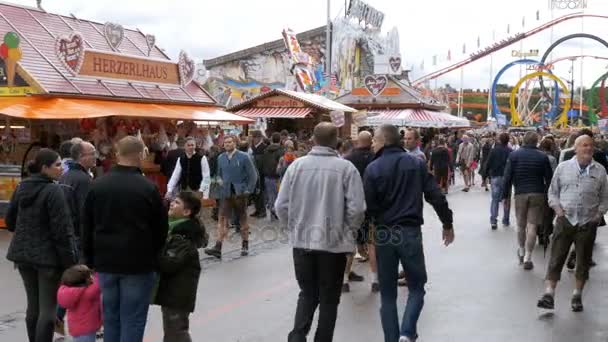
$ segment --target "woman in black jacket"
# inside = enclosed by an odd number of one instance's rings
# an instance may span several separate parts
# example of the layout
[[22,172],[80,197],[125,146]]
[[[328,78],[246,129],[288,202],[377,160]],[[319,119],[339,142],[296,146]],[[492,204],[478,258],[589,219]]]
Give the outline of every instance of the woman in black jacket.
[[55,318],[55,311],[57,303],[56,296],[62,272],[76,262],[74,235],[70,211],[62,187],[55,182],[62,174],[61,159],[57,153],[49,149],[41,149],[27,168],[31,176],[21,182],[14,193],[9,205],[6,220],[8,230],[14,233],[7,255],[7,259],[14,262],[23,280],[27,298],[26,326],[29,342],[51,342],[53,338]]

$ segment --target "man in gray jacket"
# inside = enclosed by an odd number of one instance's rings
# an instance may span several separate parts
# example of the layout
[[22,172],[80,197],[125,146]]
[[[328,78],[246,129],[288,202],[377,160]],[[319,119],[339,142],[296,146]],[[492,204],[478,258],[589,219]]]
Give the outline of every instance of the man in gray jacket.
[[311,327],[314,314],[318,305],[320,312],[315,341],[332,341],[336,319],[347,255],[355,250],[356,234],[363,220],[366,206],[364,193],[361,177],[353,164],[346,160],[339,158],[335,148],[337,144],[337,129],[332,123],[321,123],[314,128],[315,146],[307,156],[298,159],[291,164],[285,173],[275,205],[277,215],[282,225],[287,227],[293,251],[294,264],[296,277],[301,290],[296,311],[294,328],[288,336],[288,341],[293,342],[305,341]]

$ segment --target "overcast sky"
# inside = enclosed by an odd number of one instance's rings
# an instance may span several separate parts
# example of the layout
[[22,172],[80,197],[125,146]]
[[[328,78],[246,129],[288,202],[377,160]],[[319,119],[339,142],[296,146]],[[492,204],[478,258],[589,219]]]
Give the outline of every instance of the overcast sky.
[[[198,61],[219,56],[280,38],[282,29],[288,26],[297,32],[308,30],[326,24],[327,0],[311,0],[306,2],[295,0],[128,0],[45,0],[42,6],[48,11],[103,22],[109,21],[119,23],[128,28],[139,28],[142,32],[156,34],[158,45],[166,50],[174,60],[181,49],[190,52]],[[550,19],[549,0],[460,0],[420,0],[416,1],[366,0],[369,4],[385,13],[384,32],[395,26],[399,29],[403,59],[413,68],[412,80],[449,63],[445,59],[450,49],[453,62],[466,58],[462,53],[463,43],[467,46],[466,56],[477,49],[477,39],[479,35],[482,48],[491,44],[493,30],[497,40],[507,37],[507,25],[510,25],[511,35],[523,31],[521,18],[525,16],[525,30],[529,30]],[[581,32],[592,33],[608,41],[607,19],[585,19],[584,23],[580,20],[573,20],[556,26],[553,33],[554,40],[569,34]],[[553,50],[555,58],[581,54],[581,43],[585,54],[608,57],[608,49],[593,40],[575,39]],[[490,76],[490,58],[486,57],[466,67],[464,71],[464,87],[488,88]],[[608,61],[588,59],[584,64],[584,83],[588,85],[608,70]],[[551,35],[549,30],[523,42],[524,50],[539,49],[542,54],[550,44]],[[494,54],[494,74],[505,64],[512,60],[511,50],[521,48],[519,43]],[[608,0],[588,0],[587,13],[608,15]],[[460,83],[460,71],[456,71],[437,79],[438,86],[448,83],[457,88]],[[345,0],[331,0],[331,17],[344,14]],[[571,63],[562,62],[557,65],[556,74],[567,79]],[[513,84],[519,79],[519,67],[504,74],[504,81]],[[36,0],[8,0],[23,5],[36,6]],[[577,61],[574,66],[575,82],[580,83],[580,65]],[[432,64],[434,54],[438,55],[439,63],[435,68]],[[554,17],[572,12],[555,10]],[[536,21],[536,10],[540,10],[541,21]],[[424,59],[424,70],[419,69]]]

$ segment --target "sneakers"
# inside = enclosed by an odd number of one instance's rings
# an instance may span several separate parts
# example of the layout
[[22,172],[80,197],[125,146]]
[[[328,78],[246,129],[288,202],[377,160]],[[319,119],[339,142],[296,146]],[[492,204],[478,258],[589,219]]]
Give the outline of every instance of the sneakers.
[[497,230],[497,224],[491,224],[491,229],[493,230]]
[[415,342],[415,340],[413,340],[405,336],[401,336],[398,342]]
[[354,272],[351,271],[348,276],[348,280],[351,281],[356,282],[360,282],[364,281],[364,277],[359,275]]
[[249,248],[248,241],[246,240],[242,242],[241,256],[248,256],[248,252]]
[[582,298],[581,295],[573,295],[572,299],[571,300],[571,307],[573,312],[582,312],[583,310]]
[[528,271],[533,269],[534,267],[533,262],[531,261],[527,261],[523,263],[523,269]]
[[350,285],[348,283],[344,283],[342,286],[342,293],[346,293],[350,292]]
[[380,283],[374,282],[371,285],[371,292],[374,293],[378,293],[380,291],[379,284]]
[[538,308],[549,310],[554,310],[554,306],[555,306],[554,302],[554,298],[552,295],[545,293],[538,302],[537,305]]

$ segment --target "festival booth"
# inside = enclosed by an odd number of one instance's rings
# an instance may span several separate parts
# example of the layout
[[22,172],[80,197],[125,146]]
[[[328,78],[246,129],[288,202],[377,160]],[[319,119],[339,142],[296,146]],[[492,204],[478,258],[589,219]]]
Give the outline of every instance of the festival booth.
[[352,119],[351,117],[357,110],[326,98],[318,95],[280,89],[274,89],[229,108],[227,110],[239,116],[255,119],[257,128],[264,130],[277,131],[285,129],[291,132],[298,132],[302,130],[312,131],[315,125],[323,121],[331,121],[339,127],[341,136],[350,136],[350,130],[345,130],[350,127]]
[[354,117],[352,131],[356,132],[358,127],[369,126],[378,126],[384,124],[390,124],[405,127],[434,128],[461,128],[470,127],[469,121],[440,111],[445,108],[434,99],[423,95],[415,89],[392,76],[380,75],[371,75],[364,78],[364,88],[355,88],[350,92],[336,99],[336,101],[360,110]]
[[149,151],[143,171],[163,189],[167,180],[160,174],[160,166],[154,162],[155,157],[173,145],[177,136],[184,136],[196,129],[196,122],[230,122],[248,125],[252,120],[222,111],[222,107],[198,84],[192,81],[195,71],[194,61],[183,51],[179,54],[179,62],[174,62],[155,43],[155,36],[124,28],[120,24],[108,23],[102,24],[77,18],[48,13],[39,9],[0,3],[0,150],[0,217],[4,216],[6,205],[21,177],[24,163],[38,147],[58,148],[60,142],[77,136],[90,141],[96,146],[101,164],[97,169],[110,167],[115,156],[113,151],[114,143],[126,135],[135,135],[143,140]]

